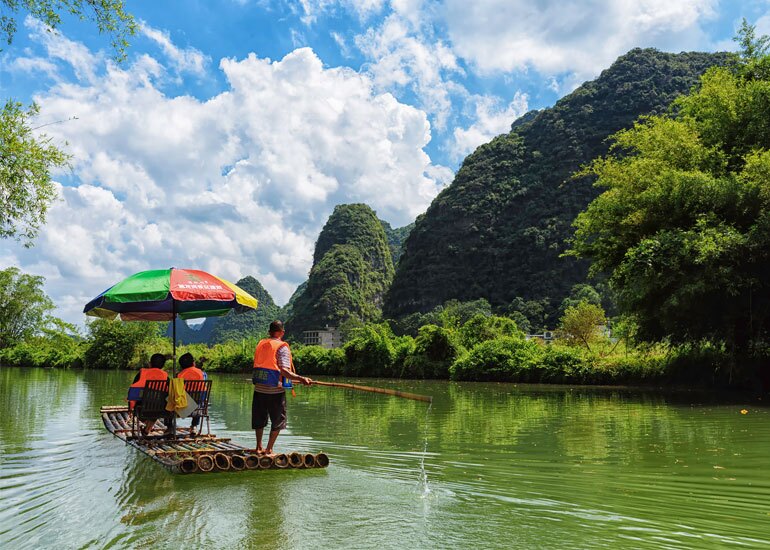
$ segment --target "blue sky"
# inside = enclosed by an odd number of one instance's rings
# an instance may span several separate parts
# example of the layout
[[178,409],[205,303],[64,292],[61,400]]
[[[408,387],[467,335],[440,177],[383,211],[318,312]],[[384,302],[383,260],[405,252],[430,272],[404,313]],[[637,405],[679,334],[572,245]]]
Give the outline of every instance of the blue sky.
[[770,1],[668,0],[476,0],[308,0],[273,2],[265,0],[195,1],[127,2],[127,8],[141,24],[123,64],[114,64],[108,40],[87,23],[67,18],[58,33],[47,32],[38,21],[21,17],[15,41],[0,54],[0,90],[4,96],[41,104],[40,125],[60,121],[41,130],[74,155],[71,169],[55,174],[61,193],[34,248],[25,249],[13,241],[0,241],[0,262],[46,277],[46,288],[66,320],[82,322],[81,306],[105,287],[137,270],[171,266],[203,268],[232,279],[254,274],[282,304],[310,270],[314,240],[335,204],[364,201],[395,227],[411,222],[451,180],[465,154],[502,132],[525,111],[549,106],[633,47],[656,47],[666,51],[734,49],[731,39],[742,16],[770,34]]

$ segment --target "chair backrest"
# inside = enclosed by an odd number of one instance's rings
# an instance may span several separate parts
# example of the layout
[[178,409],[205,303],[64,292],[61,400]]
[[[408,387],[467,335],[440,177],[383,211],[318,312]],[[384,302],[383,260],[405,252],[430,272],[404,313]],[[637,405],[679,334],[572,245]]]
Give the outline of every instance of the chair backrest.
[[137,417],[141,419],[155,419],[168,414],[166,407],[168,395],[168,380],[151,380],[146,383],[142,393],[142,399],[137,407],[136,412]]
[[210,380],[185,380],[184,383],[185,390],[190,397],[196,402],[197,406],[193,414],[206,415],[208,407],[212,381]]

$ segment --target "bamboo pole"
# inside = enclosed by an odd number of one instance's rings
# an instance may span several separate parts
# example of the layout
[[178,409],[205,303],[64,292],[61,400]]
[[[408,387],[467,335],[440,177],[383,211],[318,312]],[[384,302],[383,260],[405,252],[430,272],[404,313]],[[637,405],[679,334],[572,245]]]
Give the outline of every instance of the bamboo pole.
[[378,393],[410,399],[430,403],[432,403],[432,396],[428,396],[384,388],[372,387],[346,383],[328,382],[313,380],[312,384],[322,386],[343,388],[369,392]]

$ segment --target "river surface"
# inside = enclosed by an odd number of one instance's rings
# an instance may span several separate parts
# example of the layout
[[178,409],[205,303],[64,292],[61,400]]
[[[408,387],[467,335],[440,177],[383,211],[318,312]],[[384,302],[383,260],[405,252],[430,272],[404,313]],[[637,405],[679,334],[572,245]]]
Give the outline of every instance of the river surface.
[[[300,388],[296,399],[289,398],[289,429],[280,436],[276,450],[326,451],[332,460],[327,470],[260,471],[183,476],[170,474],[159,465],[106,432],[98,415],[101,404],[121,404],[133,373],[0,368],[0,546],[5,548],[518,548],[770,548],[770,409],[755,399],[720,397],[706,394],[495,384],[367,380],[363,383],[433,395],[433,405],[382,395],[325,387]],[[251,388],[243,375],[213,375],[212,432],[253,446],[250,418]]]

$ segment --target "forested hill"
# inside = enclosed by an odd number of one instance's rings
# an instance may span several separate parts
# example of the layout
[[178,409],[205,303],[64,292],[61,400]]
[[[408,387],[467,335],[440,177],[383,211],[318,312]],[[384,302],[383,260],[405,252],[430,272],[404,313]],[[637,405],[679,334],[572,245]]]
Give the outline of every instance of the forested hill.
[[635,49],[621,57],[595,80],[584,84],[550,108],[527,115],[513,124],[511,133],[497,137],[466,158],[451,185],[441,192],[411,231],[385,303],[384,315],[394,317],[417,311],[426,311],[450,299],[469,300],[485,297],[495,308],[509,311],[520,310],[529,301],[538,301],[552,314],[574,284],[585,281],[586,265],[571,258],[561,258],[574,218],[599,192],[588,179],[573,180],[569,177],[584,164],[608,151],[608,136],[631,125],[640,115],[664,112],[675,97],[691,89],[709,66],[727,63],[727,54],[687,53],[671,54],[649,49]]
[[385,232],[394,265],[397,265],[403,251],[403,245],[410,232],[414,227],[414,222],[399,228],[392,228],[388,222],[380,220],[381,223]]
[[258,280],[251,276],[246,276],[235,283],[258,300],[258,307],[256,311],[240,314],[231,312],[222,317],[213,317],[205,319],[202,325],[196,330],[189,327],[183,322],[177,322],[177,338],[179,342],[187,344],[194,343],[214,344],[233,339],[238,340],[252,336],[260,337],[266,334],[269,323],[279,317],[280,309],[274,302],[271,296]]
[[393,278],[394,268],[384,228],[371,208],[364,204],[337,205],[320,233],[315,248],[313,265],[304,291],[293,299],[291,315],[287,321],[287,331],[295,335],[304,330],[323,328],[326,324],[336,326],[350,317],[367,322],[379,316],[385,293]]

